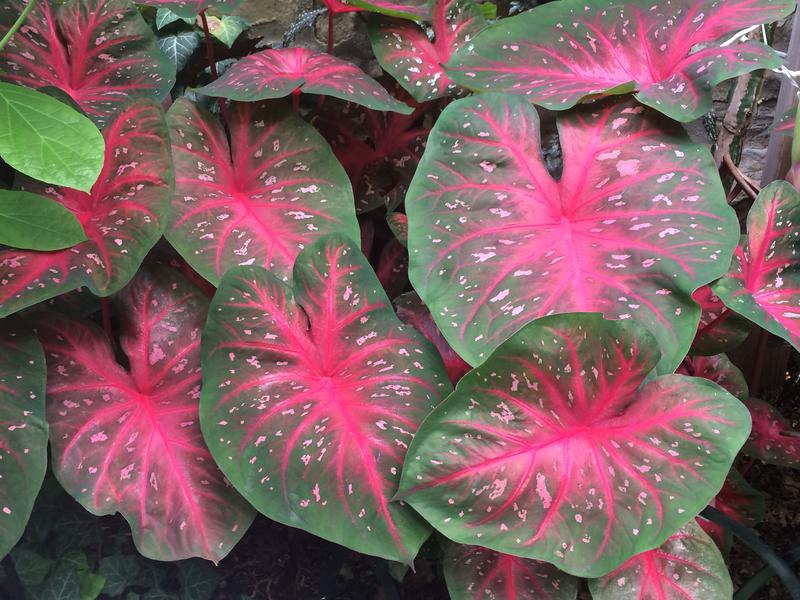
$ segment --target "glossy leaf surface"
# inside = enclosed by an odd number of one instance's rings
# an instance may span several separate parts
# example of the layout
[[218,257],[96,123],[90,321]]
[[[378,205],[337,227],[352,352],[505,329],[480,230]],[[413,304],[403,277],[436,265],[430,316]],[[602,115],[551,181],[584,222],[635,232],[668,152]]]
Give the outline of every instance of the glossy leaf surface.
[[664,356],[659,370],[671,373],[687,352],[698,324],[699,308],[689,299],[692,291],[722,275],[738,238],[738,223],[723,194],[711,155],[656,113],[631,102],[604,103],[574,111],[560,118],[559,130],[564,166],[560,180],[550,176],[541,157],[538,116],[534,108],[517,97],[487,94],[450,103],[436,123],[405,202],[409,222],[410,280],[433,314],[449,343],[467,361],[475,366],[526,322],[551,313],[597,311],[609,318],[637,320],[655,332]]
[[481,10],[473,0],[433,0],[431,9],[434,40],[429,40],[426,31],[408,20],[385,18],[375,18],[370,21],[369,35],[373,50],[381,66],[391,75],[419,102],[431,100],[450,95],[457,95],[460,90],[446,74],[443,67],[457,49],[475,37],[487,25]]
[[197,90],[201,94],[248,102],[285,97],[296,91],[335,97],[381,111],[393,111],[405,114],[412,112],[412,108],[390,96],[382,86],[354,65],[327,54],[317,53],[302,47],[270,49],[245,57],[227,70],[219,79]]
[[229,12],[235,8],[239,4],[240,0],[137,0],[137,3],[164,8],[181,17],[192,17],[207,9],[211,9],[216,13]]
[[715,544],[693,519],[673,535],[660,548],[634,556],[618,569],[603,578],[589,581],[589,587],[593,600],[620,600],[624,599],[655,600],[720,600],[732,598],[733,586],[723,558]]
[[363,10],[362,8],[356,6],[352,6],[343,2],[342,0],[322,0],[322,2],[326,7],[330,13],[334,15],[341,14],[349,12],[359,12]]
[[788,183],[779,181],[771,184],[762,190],[748,214],[746,242],[736,249],[730,272],[712,286],[713,290],[729,308],[792,344],[796,349],[800,349],[800,193]]
[[451,389],[439,357],[419,333],[399,322],[366,259],[347,238],[331,235],[304,249],[295,264],[292,289],[261,267],[245,267],[232,270],[224,278],[214,299],[203,338],[204,387],[201,402],[201,423],[213,455],[231,482],[257,509],[270,518],[362,552],[409,564],[430,532],[426,524],[404,504],[390,501],[397,487],[406,450],[421,420]]
[[604,321],[599,314],[580,313],[542,318],[527,325],[460,381],[456,390],[427,417],[409,449],[399,495],[448,538],[461,543],[476,542],[497,551],[549,562],[577,576],[602,577],[634,555],[661,545],[669,535],[699,512],[721,487],[737,452],[745,441],[750,423],[746,408],[726,391],[708,380],[669,374],[643,383],[658,361],[658,349],[652,336],[634,322]]
[[0,190],[0,244],[20,249],[29,249],[45,251],[63,249],[86,240],[86,236],[80,223],[70,211],[58,202],[29,192],[5,190]]
[[158,38],[158,45],[161,50],[175,66],[176,69],[179,73],[186,66],[194,53],[201,46],[201,38],[198,32],[192,30],[179,32],[173,35],[163,35]]
[[0,329],[0,425],[0,521],[0,557],[5,557],[22,535],[43,480],[47,466],[47,448],[48,428],[45,418],[45,389],[46,371],[44,357],[41,346],[35,336],[15,330],[5,323]]
[[346,3],[369,11],[400,18],[416,20],[427,20],[431,18],[430,4],[430,0],[345,0]]
[[[70,0],[60,7],[51,0],[41,0],[32,11],[25,23],[0,54],[0,79],[34,88],[53,86],[66,92],[90,118],[104,126],[131,98],[146,97],[161,102],[175,82],[175,69],[159,50],[154,36],[134,5],[124,0]],[[23,0],[9,0],[0,5],[0,34],[4,34],[15,21],[24,5]]]
[[790,422],[780,414],[776,408],[766,402],[751,398],[747,403],[752,419],[752,430],[748,441],[743,450],[747,455],[757,458],[767,463],[795,468],[800,468],[800,431],[793,430]]
[[470,89],[521,94],[533,102],[554,110],[568,109],[583,99],[601,94],[624,94],[635,90],[637,99],[676,120],[686,122],[696,119],[712,108],[711,88],[718,83],[757,69],[779,67],[782,61],[774,51],[759,42],[725,45],[720,37],[751,25],[779,20],[794,10],[795,0],[630,0],[561,0],[497,22],[455,55],[449,64],[448,74],[457,83]]
[[713,355],[732,350],[740,345],[747,337],[750,331],[750,322],[726,307],[720,299],[712,290],[710,285],[706,285],[695,291],[692,296],[693,300],[699,305],[701,310],[700,321],[689,353],[700,355]]
[[720,354],[713,356],[702,356],[686,357],[677,370],[678,374],[704,378],[716,383],[733,395],[743,401],[747,400],[749,396],[748,385],[743,374],[730,360],[726,355]]
[[242,103],[234,105],[229,112],[230,118],[231,144],[219,120],[188,100],[178,100],[168,114],[176,172],[176,188],[172,206],[172,219],[166,236],[191,266],[212,283],[217,284],[226,270],[239,265],[263,266],[282,279],[289,278],[296,257],[300,250],[322,236],[336,231],[359,240],[352,194],[346,175],[324,140],[313,127],[287,112],[265,104]]
[[103,165],[105,152],[103,137],[91,120],[69,106],[45,94],[24,87],[0,82],[0,121],[4,124],[0,132],[0,157],[17,171],[44,182],[89,191],[99,175]]
[[480,547],[448,543],[444,551],[443,564],[444,574],[451,600],[573,600],[577,597],[578,581],[573,577],[560,571],[551,564],[500,553]]
[[115,359],[114,352],[103,331],[90,322],[57,318],[44,321],[42,339],[48,360],[47,413],[50,424],[54,472],[65,489],[96,516],[120,512],[131,526],[134,543],[143,555],[160,561],[200,557],[216,562],[225,556],[245,532],[253,517],[253,511],[224,479],[203,441],[198,418],[201,379],[200,362],[200,340],[209,300],[173,270],[142,271],[119,296],[122,321],[121,346],[131,366],[127,371]]
[[133,277],[147,253],[160,237],[165,225],[165,219],[173,189],[173,180],[166,128],[160,107],[151,101],[141,100],[127,107],[105,128],[106,158],[101,175],[89,194],[66,188],[56,188],[32,181],[24,183],[24,190],[51,198],[66,207],[82,225],[88,240],[71,248],[55,252],[42,252],[8,249],[0,249],[0,317],[85,285],[96,295],[107,296],[121,289]]

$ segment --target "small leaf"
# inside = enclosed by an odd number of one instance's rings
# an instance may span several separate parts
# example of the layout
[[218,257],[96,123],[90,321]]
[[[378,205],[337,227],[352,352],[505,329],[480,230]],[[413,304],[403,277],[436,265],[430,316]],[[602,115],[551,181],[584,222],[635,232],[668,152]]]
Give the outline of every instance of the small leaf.
[[230,48],[236,40],[245,30],[249,29],[250,25],[247,20],[239,16],[224,16],[220,18],[216,17],[207,17],[210,32],[212,36]]
[[43,93],[20,86],[0,82],[0,121],[4,124],[0,131],[0,157],[15,169],[31,177],[48,183],[69,187],[88,192],[97,180],[103,165],[105,150],[103,137],[92,121],[69,106]]
[[475,543],[497,551],[549,562],[571,574],[587,577],[603,577],[632,556],[662,544],[669,535],[703,509],[721,487],[737,453],[746,440],[751,418],[742,403],[710,380],[674,375],[649,378],[660,357],[656,341],[646,329],[631,321],[607,321],[596,313],[573,313],[542,318],[529,323],[459,381],[455,391],[426,417],[408,451],[397,499],[404,500],[449,539],[462,543]]
[[195,51],[199,48],[201,42],[200,35],[194,31],[187,31],[169,35],[163,35],[158,38],[158,44],[160,49],[170,60],[175,66],[178,72],[182,71]]
[[201,12],[210,8],[216,13],[228,13],[238,6],[241,0],[137,0],[137,3],[146,5],[159,7],[159,10],[169,10],[180,18],[192,20]]
[[726,355],[721,354],[714,356],[702,356],[686,357],[675,373],[696,377],[702,377],[718,384],[734,396],[745,402],[749,397],[749,392],[746,380],[742,372],[730,360]]
[[635,556],[607,576],[589,581],[589,588],[593,600],[618,600],[625,598],[672,600],[722,600],[732,598],[733,585],[722,555],[715,544],[693,519],[674,534],[658,548]]
[[430,19],[431,15],[429,0],[344,0],[347,4],[364,9],[371,12],[375,12],[393,17],[421,21]]
[[195,21],[195,17],[182,17],[167,8],[158,8],[156,14],[156,26],[158,30],[160,30],[172,23],[180,20],[189,25],[193,25]]
[[16,547],[11,552],[11,556],[13,560],[14,568],[24,587],[29,588],[43,583],[55,563],[55,561],[23,547]]
[[28,192],[0,190],[0,244],[14,248],[47,251],[63,249],[88,240],[81,224],[69,210],[54,200]]
[[793,430],[790,422],[778,412],[776,408],[765,402],[755,399],[751,399],[746,402],[752,418],[752,431],[743,452],[748,455],[770,464],[800,469],[800,431]]
[[73,566],[66,562],[59,562],[45,582],[38,596],[38,600],[82,600],[80,584],[81,574]]
[[207,562],[195,559],[178,562],[178,572],[180,583],[180,587],[182,600],[209,600],[212,598],[220,580],[220,573],[211,565]]
[[80,577],[80,584],[81,600],[95,600],[101,593],[105,584],[105,577],[101,575],[89,572],[83,572]]
[[122,594],[128,586],[135,585],[138,577],[140,568],[139,561],[136,556],[128,555],[111,555],[101,559],[99,563],[98,572],[105,577],[105,584],[103,589],[103,593],[113,596],[118,596]]
[[727,307],[713,291],[710,285],[703,285],[692,294],[692,298],[701,308],[700,321],[690,350],[690,354],[703,355],[714,355],[734,349],[744,341],[750,332],[750,322]]

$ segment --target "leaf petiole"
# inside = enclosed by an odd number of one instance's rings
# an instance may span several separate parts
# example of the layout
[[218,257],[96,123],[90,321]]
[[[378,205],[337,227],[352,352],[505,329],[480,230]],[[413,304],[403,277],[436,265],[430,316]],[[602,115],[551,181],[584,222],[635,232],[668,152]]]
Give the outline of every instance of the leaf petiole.
[[38,0],[30,0],[19,16],[15,23],[11,27],[4,37],[0,41],[0,52],[5,47],[27,18],[29,14],[35,6]]

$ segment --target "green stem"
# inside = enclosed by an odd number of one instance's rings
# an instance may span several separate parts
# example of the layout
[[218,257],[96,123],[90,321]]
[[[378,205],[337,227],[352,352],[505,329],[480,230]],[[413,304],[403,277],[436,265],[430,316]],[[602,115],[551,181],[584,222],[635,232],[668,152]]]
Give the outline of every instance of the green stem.
[[11,27],[4,37],[0,41],[0,52],[5,47],[24,22],[36,4],[37,0],[30,0],[16,21]]

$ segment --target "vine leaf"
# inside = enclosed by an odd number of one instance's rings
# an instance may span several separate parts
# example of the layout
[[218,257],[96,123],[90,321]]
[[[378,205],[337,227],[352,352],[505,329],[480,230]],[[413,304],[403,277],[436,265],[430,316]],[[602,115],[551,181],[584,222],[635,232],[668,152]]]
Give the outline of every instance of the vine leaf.
[[740,345],[747,337],[750,331],[750,322],[726,307],[719,297],[712,290],[710,285],[705,285],[696,290],[691,297],[701,307],[700,321],[689,353],[700,355],[713,355],[728,351]]
[[733,585],[722,555],[715,544],[694,520],[680,529],[658,548],[635,556],[613,572],[602,578],[588,581],[593,600],[615,600],[625,597],[691,600],[704,600],[714,598],[730,598],[733,593]]
[[758,69],[779,67],[783,61],[770,47],[755,41],[726,45],[720,37],[751,25],[779,20],[794,11],[795,0],[678,0],[667,3],[660,0],[561,0],[500,21],[485,30],[471,43],[462,47],[450,61],[447,71],[453,81],[472,90],[501,92],[524,95],[528,100],[553,110],[569,109],[584,99],[599,95],[625,94],[634,91],[638,100],[678,121],[688,122],[698,118],[712,108],[711,89],[718,83]]
[[246,57],[232,66],[217,80],[196,90],[200,94],[248,102],[285,97],[297,91],[335,97],[379,111],[391,111],[407,114],[413,112],[412,108],[394,98],[377,82],[353,64],[327,54],[317,53],[302,47],[269,49]]
[[382,14],[394,17],[422,21],[429,20],[431,16],[430,5],[430,0],[345,0],[345,3],[368,11]]
[[449,594],[452,600],[505,600],[509,599],[524,600],[575,600],[579,586],[576,578],[560,571],[549,563],[504,554],[476,546],[448,543],[444,549],[443,568]]
[[732,395],[743,401],[749,399],[749,392],[746,380],[740,369],[734,365],[726,355],[721,354],[713,356],[702,356],[686,357],[677,370],[678,374],[704,378],[714,382],[724,388]]
[[793,430],[790,422],[779,413],[775,407],[763,401],[755,399],[751,399],[746,403],[752,418],[752,430],[748,441],[743,450],[745,454],[761,460],[766,463],[800,469],[800,431]]
[[203,339],[204,386],[201,401],[201,423],[212,454],[231,482],[258,510],[273,520],[299,528],[357,551],[409,564],[430,532],[427,525],[403,503],[389,501],[397,487],[406,450],[421,420],[451,389],[439,357],[422,336],[399,321],[368,262],[351,241],[336,234],[317,241],[299,255],[293,273],[293,289],[261,267],[240,267],[227,272],[213,301]]
[[599,103],[562,115],[558,127],[563,155],[563,175],[557,180],[550,176],[541,157],[538,116],[534,108],[520,98],[492,93],[455,101],[446,108],[434,127],[405,201],[409,225],[410,279],[450,344],[470,365],[480,364],[492,350],[530,320],[553,313],[597,311],[609,318],[632,319],[654,331],[662,350],[661,372],[672,372],[687,353],[698,324],[699,308],[689,297],[694,290],[724,274],[740,231],[733,209],[727,205],[712,158],[705,147],[692,143],[675,124],[631,101]]
[[434,39],[430,41],[425,30],[408,20],[376,17],[370,20],[368,34],[376,57],[385,71],[392,75],[419,103],[451,95],[457,95],[463,90],[452,82],[445,72],[443,67],[457,49],[475,37],[487,25],[482,11],[473,0],[433,0],[431,8]]
[[727,392],[709,380],[670,374],[644,382],[660,358],[655,340],[644,328],[630,321],[606,321],[599,314],[579,313],[544,317],[527,325],[460,381],[455,391],[426,418],[409,449],[397,498],[405,500],[447,538],[460,543],[475,542],[496,551],[549,562],[570,574],[587,577],[603,577],[635,554],[657,547],[708,504],[721,487],[737,453],[746,440],[750,424],[748,410]]
[[47,468],[47,450],[48,426],[45,420],[45,391],[46,371],[43,351],[36,337],[4,322],[0,330],[0,443],[0,557],[4,557],[20,539],[30,516]]
[[23,182],[23,189],[55,200],[69,210],[80,222],[88,240],[65,250],[52,252],[0,249],[0,317],[83,286],[96,295],[107,296],[117,292],[130,281],[148,252],[162,235],[166,221],[166,215],[173,190],[173,175],[163,114],[159,106],[151,100],[139,100],[123,109],[103,131],[106,147],[104,166],[97,181],[89,194],[68,188],[60,188],[29,180]]
[[217,284],[227,269],[240,265],[256,265],[266,267],[280,278],[287,279],[301,249],[328,233],[340,232],[359,240],[359,233],[350,186],[346,175],[321,135],[298,117],[267,104],[237,103],[229,110],[231,143],[219,121],[197,105],[182,98],[172,106],[167,117],[171,135],[176,174],[176,188],[172,206],[172,219],[166,234],[167,238],[193,268],[210,282]]
[[[133,4],[124,0],[69,0],[60,8],[50,0],[39,2],[28,17],[24,26],[13,37],[0,54],[0,79],[32,88],[56,87],[69,95],[88,116],[100,125],[104,125],[133,98],[148,98],[161,102],[175,83],[175,68],[160,51],[154,35]],[[25,4],[24,0],[5,0],[0,7],[0,35],[5,34],[16,20]]]
[[729,273],[712,285],[713,291],[729,308],[770,332],[784,339],[800,350],[800,250],[800,193],[787,182],[779,181],[772,183],[763,189],[751,208],[747,220],[747,236],[743,244],[736,249]]
[[201,377],[200,362],[200,340],[209,301],[174,270],[157,271],[143,270],[120,295],[122,325],[121,344],[131,368],[126,371],[116,360],[114,351],[102,330],[89,322],[57,318],[45,320],[40,332],[48,361],[47,414],[50,425],[54,472],[62,486],[90,512],[99,516],[121,512],[132,528],[134,542],[142,554],[158,561],[200,557],[216,562],[223,558],[243,535],[255,513],[231,487],[216,466],[202,438],[198,416]]
[[137,3],[158,7],[160,9],[167,9],[179,17],[184,18],[193,17],[206,10],[211,9],[216,13],[228,13],[237,7],[241,0],[137,0]]

